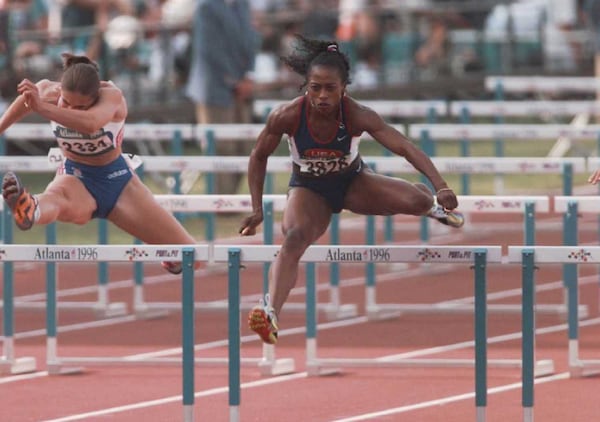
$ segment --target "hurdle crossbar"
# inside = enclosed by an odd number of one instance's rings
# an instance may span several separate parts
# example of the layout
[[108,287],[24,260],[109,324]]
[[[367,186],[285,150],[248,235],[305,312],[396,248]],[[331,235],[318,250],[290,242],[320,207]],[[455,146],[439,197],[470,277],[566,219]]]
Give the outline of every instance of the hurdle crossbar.
[[566,124],[411,124],[408,129],[409,136],[417,139],[426,133],[429,137],[437,141],[460,140],[467,140],[471,141],[501,139],[509,139],[527,141],[533,141],[547,139],[555,139],[560,136],[566,136],[572,139],[597,139],[600,133],[600,125],[596,124],[583,127],[577,127]]
[[[447,112],[447,102],[443,100],[406,100],[402,101],[390,100],[362,100],[361,104],[372,109],[384,117],[429,117],[432,113],[436,116],[444,116]],[[265,99],[258,99],[254,101],[253,108],[256,116],[264,118],[268,112],[281,105],[290,102],[285,100]]]
[[544,76],[487,76],[484,81],[486,90],[491,91],[501,90],[502,92],[519,93],[551,93],[564,92],[595,93],[600,87],[600,78],[592,77]]
[[525,116],[529,117],[533,115],[573,116],[582,113],[597,115],[600,111],[600,104],[596,101],[592,100],[576,101],[547,101],[549,100],[533,101],[488,100],[484,101],[452,101],[449,108],[451,116],[455,117],[462,116],[464,112],[471,116]]

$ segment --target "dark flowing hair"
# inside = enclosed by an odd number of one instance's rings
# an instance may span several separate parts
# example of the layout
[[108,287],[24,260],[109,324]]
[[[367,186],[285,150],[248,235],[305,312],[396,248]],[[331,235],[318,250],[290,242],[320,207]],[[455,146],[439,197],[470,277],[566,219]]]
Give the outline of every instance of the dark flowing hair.
[[295,34],[296,41],[294,45],[294,51],[287,56],[281,57],[281,60],[294,71],[305,78],[304,82],[300,87],[301,91],[307,84],[307,78],[312,67],[316,65],[321,65],[337,69],[344,85],[351,84],[350,73],[350,66],[348,56],[340,51],[338,43],[334,41],[319,40],[306,38],[299,34]]

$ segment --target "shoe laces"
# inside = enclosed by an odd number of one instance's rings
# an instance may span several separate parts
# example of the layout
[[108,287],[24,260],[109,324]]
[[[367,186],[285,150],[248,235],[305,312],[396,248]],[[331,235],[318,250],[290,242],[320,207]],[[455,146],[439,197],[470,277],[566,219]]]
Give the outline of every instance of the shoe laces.
[[262,297],[259,301],[260,304],[264,309],[271,321],[276,322],[276,316],[274,310],[274,309],[271,305],[270,298],[270,294],[266,293],[263,298]]

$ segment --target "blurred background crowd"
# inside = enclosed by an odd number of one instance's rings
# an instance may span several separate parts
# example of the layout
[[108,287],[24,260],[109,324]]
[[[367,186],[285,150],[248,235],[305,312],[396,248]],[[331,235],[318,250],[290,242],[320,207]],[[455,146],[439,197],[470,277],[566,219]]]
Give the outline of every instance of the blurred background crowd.
[[[481,86],[485,75],[594,75],[597,31],[600,20],[600,0],[517,0],[511,1],[459,0],[252,0],[247,2],[251,13],[251,22],[259,41],[253,59],[251,98],[289,98],[297,94],[298,80],[282,67],[278,58],[289,51],[296,33],[311,37],[338,40],[351,60],[352,76],[351,93],[358,98],[396,99],[460,98],[486,95]],[[15,95],[16,83],[22,79],[56,78],[61,72],[60,53],[67,51],[87,55],[99,63],[103,79],[112,79],[124,90],[130,104],[130,120],[143,117],[152,121],[190,121],[196,117],[186,90],[194,57],[195,13],[197,5],[206,0],[0,0],[0,101],[9,102]],[[215,41],[228,36],[227,29],[212,32]],[[233,4],[239,0],[213,0]]]

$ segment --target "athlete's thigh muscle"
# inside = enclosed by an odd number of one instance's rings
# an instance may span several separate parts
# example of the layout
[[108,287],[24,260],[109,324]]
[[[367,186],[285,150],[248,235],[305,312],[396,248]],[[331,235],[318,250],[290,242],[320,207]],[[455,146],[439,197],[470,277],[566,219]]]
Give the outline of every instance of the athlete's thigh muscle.
[[360,173],[352,182],[345,197],[344,208],[359,214],[370,215],[383,215],[406,214],[421,215],[423,211],[432,205],[433,197],[412,183],[401,179],[378,174],[369,169]]
[[154,244],[189,244],[196,243],[171,213],[164,209],[155,199],[153,194],[141,181],[135,174],[125,187],[112,211],[107,218],[123,230],[145,243]]
[[57,220],[64,222],[72,222],[82,224],[90,220],[97,206],[96,201],[77,177],[71,175],[59,174],[53,180],[46,188],[43,194],[39,195],[42,211],[49,207],[56,207],[57,211]]
[[306,188],[300,187],[295,187],[290,189],[286,206],[283,218],[282,226],[284,234],[290,229],[300,230],[305,238],[310,242],[316,241],[326,230],[329,224],[332,213],[331,209],[324,198],[320,195]]

